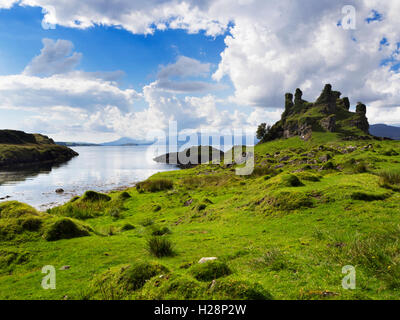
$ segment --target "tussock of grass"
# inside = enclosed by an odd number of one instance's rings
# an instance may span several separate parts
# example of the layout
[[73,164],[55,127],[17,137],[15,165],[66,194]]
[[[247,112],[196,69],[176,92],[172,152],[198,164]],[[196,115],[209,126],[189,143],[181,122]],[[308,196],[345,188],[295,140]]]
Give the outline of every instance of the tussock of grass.
[[267,267],[274,271],[279,271],[288,268],[288,262],[285,256],[279,249],[275,248],[274,248],[270,250],[269,250],[263,254],[260,258],[254,260],[254,265],[258,267]]
[[272,176],[276,175],[276,171],[273,169],[267,166],[256,166],[253,171],[251,175],[251,177],[258,177],[265,176],[267,175]]
[[302,186],[304,185],[296,175],[292,174],[281,174],[269,180],[267,184],[268,186],[277,187],[282,187],[280,188],[287,187],[297,187]]
[[308,172],[301,172],[297,174],[300,179],[305,181],[318,182],[321,180],[321,176],[319,175]]
[[133,292],[142,288],[146,282],[155,276],[168,273],[168,269],[164,266],[160,264],[152,262],[138,262],[131,265],[127,265],[120,267],[111,268],[102,274],[98,275],[93,281],[91,287],[95,294],[100,296],[101,299],[106,300],[113,300],[122,299]]
[[40,214],[34,208],[26,204],[15,201],[9,201],[1,203],[0,204],[0,219],[5,218],[18,218],[20,217],[30,215],[37,216]]
[[125,192],[120,193],[118,197],[121,201],[123,201],[127,200],[131,198],[131,196],[128,192],[124,191]]
[[173,188],[173,183],[171,180],[167,179],[158,179],[154,180],[147,180],[143,182],[141,182],[136,185],[136,189],[140,192],[157,192],[167,190],[169,190]]
[[375,201],[384,200],[390,197],[390,194],[377,194],[364,192],[358,191],[359,192],[354,192],[351,194],[351,198],[354,200],[369,201]]
[[400,185],[400,170],[385,170],[378,173],[379,177],[380,177],[383,184],[394,185]]
[[111,197],[105,194],[100,193],[93,191],[86,191],[83,196],[82,195],[81,201],[93,202],[100,201],[104,201],[106,202],[111,200]]
[[217,280],[215,286],[210,289],[209,291],[213,299],[220,300],[271,300],[273,299],[272,295],[259,284],[244,280],[231,279],[227,279]]
[[173,256],[174,254],[173,246],[172,242],[168,239],[164,237],[154,236],[153,236],[147,240],[147,249],[150,254],[158,258]]
[[54,241],[64,239],[69,239],[73,238],[89,236],[89,228],[67,218],[63,218],[56,221],[49,226],[44,235],[44,238],[48,241]]
[[283,191],[281,192],[277,192],[266,199],[267,204],[273,208],[286,211],[287,210],[293,210],[312,207],[314,203],[310,195],[306,193],[300,192],[295,192]]
[[205,297],[206,288],[205,284],[199,282],[192,278],[185,275],[179,275],[173,274],[159,278],[156,277],[147,282],[143,288],[143,290],[138,294],[137,298],[147,300],[178,300],[197,299]]
[[134,230],[135,228],[135,226],[131,225],[133,224],[127,223],[125,224],[121,227],[121,231],[127,231]]
[[161,227],[163,228],[158,227],[154,227],[151,234],[154,236],[161,236],[169,234],[171,234],[171,230],[167,227]]
[[232,272],[231,270],[226,263],[217,260],[195,265],[191,268],[191,273],[194,277],[195,278],[200,281],[209,281],[230,275]]
[[364,173],[368,172],[368,168],[366,164],[364,162],[360,162],[353,167],[353,172],[356,173]]

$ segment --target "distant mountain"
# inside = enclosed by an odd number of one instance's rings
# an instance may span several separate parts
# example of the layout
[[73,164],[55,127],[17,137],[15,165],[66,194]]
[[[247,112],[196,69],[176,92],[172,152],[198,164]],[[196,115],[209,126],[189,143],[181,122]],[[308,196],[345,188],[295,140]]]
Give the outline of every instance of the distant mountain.
[[376,124],[370,126],[370,134],[371,134],[378,137],[385,137],[397,140],[400,140],[400,127],[391,126],[383,124]]
[[153,143],[151,142],[137,140],[127,137],[123,137],[119,139],[118,140],[100,144],[102,146],[130,146],[145,145],[149,145]]

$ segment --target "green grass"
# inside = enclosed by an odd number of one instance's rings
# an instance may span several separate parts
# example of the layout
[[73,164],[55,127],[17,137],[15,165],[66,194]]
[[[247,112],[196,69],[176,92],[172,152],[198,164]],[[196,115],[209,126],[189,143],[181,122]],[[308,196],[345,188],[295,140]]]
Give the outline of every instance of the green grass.
[[[336,134],[313,133],[312,139],[306,142],[296,138],[275,141],[255,146],[256,173],[251,176],[235,176],[235,167],[206,164],[192,169],[159,173],[147,181],[169,181],[165,183],[146,183],[144,188],[135,188],[120,192],[109,193],[110,200],[83,201],[82,197],[42,214],[25,205],[14,203],[0,206],[0,299],[62,299],[65,295],[70,299],[378,299],[399,299],[399,215],[400,192],[395,189],[399,187],[400,156],[383,152],[390,149],[400,154],[400,143],[395,141],[339,141]],[[86,228],[89,236],[49,241],[45,239],[46,232],[60,219],[71,219],[78,228]],[[218,277],[214,275],[200,282],[192,271],[201,268],[197,261],[204,257],[216,257],[230,272]],[[57,290],[43,290],[40,285],[43,265],[54,265],[57,271]],[[356,291],[342,289],[342,267],[353,264],[357,273]],[[173,244],[173,254],[160,257],[150,252],[148,240],[153,238]],[[329,153],[334,169],[326,169],[320,158]],[[354,170],[354,164],[364,163],[368,170]],[[133,267],[141,264],[158,266],[154,272],[146,272],[153,267]],[[67,270],[58,270],[65,265],[72,266]],[[274,167],[282,163],[283,167],[278,170]],[[371,143],[373,148],[362,149]],[[278,161],[289,156],[287,161]]]

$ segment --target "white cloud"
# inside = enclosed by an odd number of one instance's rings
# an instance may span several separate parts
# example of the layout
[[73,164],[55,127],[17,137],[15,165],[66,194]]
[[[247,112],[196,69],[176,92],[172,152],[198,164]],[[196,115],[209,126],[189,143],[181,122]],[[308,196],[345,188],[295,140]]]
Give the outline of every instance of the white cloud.
[[0,9],[10,9],[13,5],[19,1],[20,0],[1,0],[0,5]]
[[[149,107],[140,113],[134,113],[128,108],[138,93],[121,89],[113,82],[82,74],[74,78],[83,87],[78,89],[68,86],[68,78],[62,74],[41,79],[36,77],[10,79],[27,87],[27,95],[37,99],[39,94],[26,83],[31,82],[48,92],[50,78],[55,81],[60,104],[78,107],[78,99],[98,112],[98,108],[108,115],[106,119],[100,114],[96,121],[104,121],[105,126],[117,128],[117,122],[127,132],[138,133],[153,121],[159,126],[165,126],[169,118],[179,119],[188,126],[222,126],[231,123],[247,125],[278,118],[279,108],[283,106],[283,94],[301,86],[307,100],[315,100],[325,83],[331,83],[354,103],[360,100],[368,104],[368,117],[376,117],[381,121],[389,122],[396,113],[382,112],[378,110],[397,110],[400,106],[400,76],[389,67],[400,60],[395,51],[400,40],[400,21],[398,17],[400,2],[396,0],[379,1],[375,0],[356,1],[350,0],[344,3],[356,6],[357,13],[357,30],[345,30],[336,24],[343,17],[341,10],[344,4],[329,0],[282,1],[248,0],[214,0],[196,1],[192,0],[106,1],[50,0],[22,0],[20,5],[39,6],[46,9],[45,22],[76,28],[87,28],[96,25],[118,26],[137,34],[149,34],[169,28],[187,30],[190,34],[204,30],[207,35],[215,36],[226,32],[231,21],[230,34],[225,37],[226,48],[221,55],[221,60],[213,78],[219,80],[226,76],[231,80],[235,90],[231,100],[237,104],[256,107],[255,111],[249,116],[237,111],[232,114],[219,110],[215,99],[211,96],[178,98],[174,93],[185,93],[211,90],[215,83],[186,78],[207,75],[211,66],[186,57],[180,57],[177,62],[160,70],[156,81],[144,87],[143,96]],[[7,101],[7,95],[20,104],[34,104],[17,97],[17,93],[10,89],[8,93],[1,88],[0,98],[4,97],[3,104]],[[373,8],[383,15],[381,21],[366,22]],[[381,65],[382,60],[391,57],[393,61],[386,66]],[[51,105],[57,101],[46,101],[51,98],[42,98],[44,104]],[[72,94],[61,88],[64,80]],[[72,57],[70,52],[61,57],[61,61]],[[387,46],[380,45],[383,38],[387,39]],[[7,85],[7,81],[0,78],[0,85]],[[71,95],[63,99],[61,95]]]
[[38,109],[52,107],[62,105],[80,109],[95,110],[100,107],[110,105],[117,105],[121,110],[128,111],[132,110],[134,100],[141,97],[134,89],[121,89],[115,83],[98,79],[90,79],[70,74],[63,75],[54,75],[50,77],[40,77],[24,75],[18,75],[0,76],[0,108],[34,108]]
[[[180,93],[208,92],[226,88],[219,84],[202,81],[188,80],[187,78],[202,78],[209,76],[211,64],[207,63],[203,63],[195,59],[183,56],[179,56],[176,62],[165,66],[161,66],[160,70],[157,75],[157,81],[153,83],[159,88],[167,91]],[[174,79],[180,79],[178,81]]]
[[34,58],[26,67],[23,73],[29,75],[50,76],[56,74],[62,74],[74,70],[79,63],[82,57],[82,53],[73,52],[73,46],[72,42],[65,40],[59,40],[55,41],[51,39],[42,39],[43,47],[40,54]]

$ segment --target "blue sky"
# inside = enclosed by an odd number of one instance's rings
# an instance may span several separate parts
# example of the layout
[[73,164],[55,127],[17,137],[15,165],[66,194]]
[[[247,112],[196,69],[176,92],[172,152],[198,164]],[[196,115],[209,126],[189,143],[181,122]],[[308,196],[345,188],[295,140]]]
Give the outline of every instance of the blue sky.
[[[259,0],[237,1],[217,0],[213,1],[171,0],[89,2],[84,4],[76,0],[35,0],[36,6],[26,0],[3,0],[0,4],[0,128],[10,128],[47,134],[58,140],[83,140],[97,142],[128,136],[141,139],[153,128],[167,129],[170,120],[177,120],[179,128],[196,130],[205,129],[217,131],[230,126],[254,130],[258,123],[265,122],[272,123],[278,119],[282,110],[284,92],[292,92],[298,87],[302,88],[306,99],[314,100],[325,83],[331,83],[354,103],[361,100],[368,105],[368,114],[371,123],[400,124],[399,43],[399,23],[395,11],[400,9],[397,1],[370,1],[368,5],[353,1],[344,3],[310,0],[302,4],[285,0],[279,5]],[[341,8],[347,3],[354,6],[356,27],[349,30],[343,27],[342,19],[346,18]],[[54,28],[43,28],[43,22],[53,24]]]

